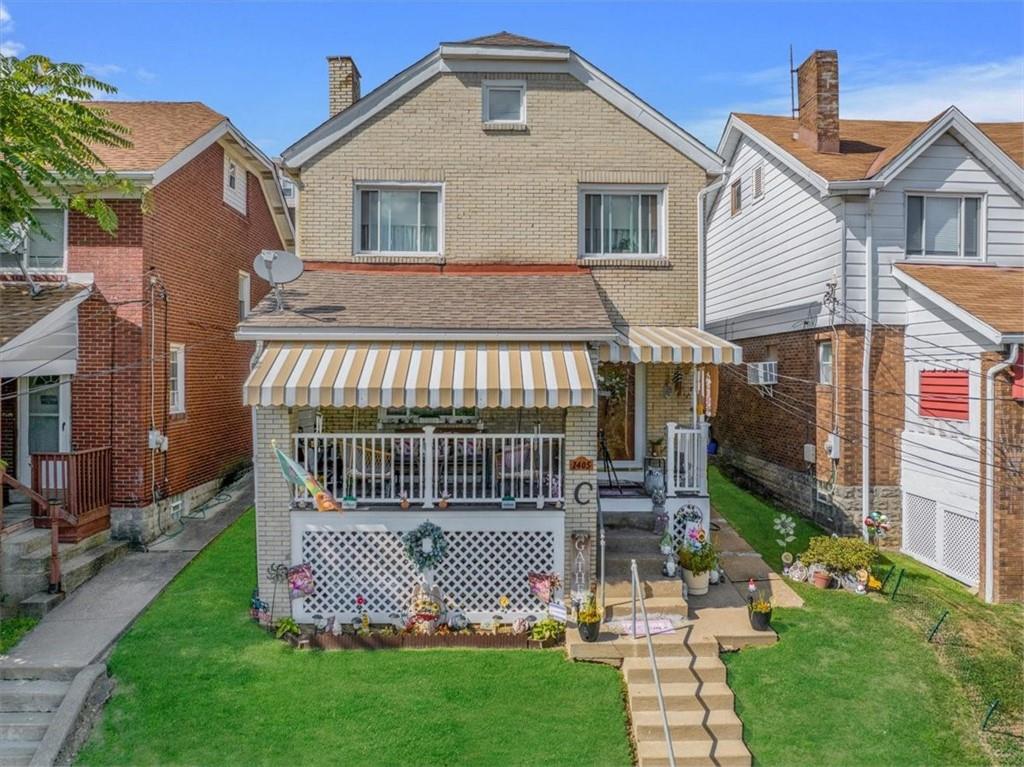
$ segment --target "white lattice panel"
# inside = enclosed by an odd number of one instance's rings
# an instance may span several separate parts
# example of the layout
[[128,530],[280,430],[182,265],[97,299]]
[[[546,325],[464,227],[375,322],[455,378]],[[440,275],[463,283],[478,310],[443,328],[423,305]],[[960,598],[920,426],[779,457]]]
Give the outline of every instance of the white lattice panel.
[[979,520],[960,513],[953,509],[945,508],[942,513],[942,567],[959,579],[972,583],[977,583],[979,578]]
[[937,505],[935,501],[910,493],[904,493],[903,515],[903,548],[907,553],[931,563],[937,559]]
[[699,525],[703,526],[706,531],[710,531],[710,511],[708,498],[676,499],[671,498],[666,501],[666,512],[669,516],[669,528],[674,542],[677,547],[681,545],[687,534],[689,528]]
[[[434,582],[457,608],[474,621],[486,621],[499,612],[508,619],[542,612],[544,606],[528,592],[527,573],[541,571],[564,572],[564,519],[561,511],[473,512],[408,512],[292,513],[292,563],[309,562],[312,567],[317,590],[311,597],[291,603],[295,619],[308,622],[315,613],[347,621],[357,614],[356,596],[366,599],[365,609],[374,621],[391,621],[408,610],[410,597],[421,576],[405,555],[402,535],[428,519],[444,530],[449,553],[434,572]],[[510,607],[502,612],[497,603],[501,596],[509,597]]]
[[912,493],[904,493],[903,512],[903,551],[965,583],[975,585],[979,582],[980,546],[979,520],[976,515],[964,510],[948,506],[936,500]]

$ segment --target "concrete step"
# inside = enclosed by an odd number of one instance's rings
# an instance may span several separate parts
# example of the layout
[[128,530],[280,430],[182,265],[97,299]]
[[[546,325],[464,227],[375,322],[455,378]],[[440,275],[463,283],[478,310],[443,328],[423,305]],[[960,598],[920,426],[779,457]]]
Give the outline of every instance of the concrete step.
[[632,528],[617,528],[606,531],[606,555],[609,556],[614,554],[635,552],[639,554],[658,553],[659,549],[660,537],[655,535],[652,531]]
[[51,712],[56,710],[70,687],[70,683],[65,681],[20,679],[22,680],[0,680],[0,712],[7,713],[30,712]]
[[[644,578],[641,573],[641,585],[644,597],[675,597],[682,598],[682,578]],[[627,570],[625,575],[615,576],[609,573],[605,583],[605,593],[608,600],[620,601],[624,598],[630,598],[632,593],[632,582]]]
[[[644,605],[649,616],[657,614],[687,617],[688,609],[686,602],[682,600],[681,596],[661,597],[652,597],[644,598]],[[615,601],[606,605],[606,619],[611,620],[622,618],[627,618],[632,615],[633,609],[632,601],[628,599]],[[638,618],[643,615],[638,604],[637,609]]]
[[[603,515],[607,534],[613,530],[626,528],[636,530],[652,531],[654,526],[654,515],[648,511],[612,511],[604,510]],[[603,497],[602,506],[608,505]]]
[[[673,751],[677,767],[750,767],[752,760],[751,756],[743,741],[738,739],[713,741],[712,739],[692,741],[673,741]],[[667,747],[663,737],[656,740],[645,740],[637,743],[637,767],[668,767],[669,763]]]
[[[718,657],[712,656],[689,657],[685,656],[670,657],[657,657],[657,665],[660,679],[663,684],[680,682],[691,683],[699,682],[708,683],[726,683],[727,671],[725,666]],[[646,683],[653,683],[653,675],[649,657],[631,657],[624,659],[621,669],[624,677],[629,684]]]
[[[661,686],[667,708],[673,710],[733,710],[734,698],[731,689],[725,683],[707,683],[663,682]],[[631,711],[659,711],[659,706],[655,684],[636,683],[628,685],[628,697]]]
[[67,598],[66,592],[50,593],[47,590],[34,593],[19,603],[19,612],[20,614],[41,619],[49,612],[54,609]]
[[62,580],[65,591],[68,595],[106,566],[128,554],[130,550],[129,542],[124,540],[111,540],[101,545],[89,550],[83,554],[62,562]]
[[[28,573],[48,569],[50,556],[50,545],[49,530],[36,530],[30,531],[38,535],[34,542],[19,558],[19,571]],[[84,556],[89,552],[111,542],[110,530],[105,530],[88,537],[76,543],[61,543],[57,548],[63,562]]]
[[30,764],[39,744],[39,741],[0,741],[0,767],[20,767]]
[[[735,713],[730,710],[705,711],[701,709],[685,711],[671,710],[667,711],[670,733],[674,741],[685,741],[704,740],[713,737],[719,740],[742,740],[743,725]],[[664,727],[659,709],[654,711],[633,711],[632,716],[633,731],[637,741],[664,739]]]
[[[585,660],[604,660],[628,658],[648,658],[648,650],[646,639],[641,637],[635,640],[629,637],[602,631],[597,642],[590,643],[581,641],[578,631],[575,627],[569,627],[566,632],[566,651],[569,658]],[[653,636],[652,641],[657,659],[672,657],[703,657],[712,656],[717,658],[719,650],[718,643],[713,640],[703,639],[684,644],[684,634],[678,631],[671,634],[662,634]]]
[[81,669],[76,667],[33,666],[19,665],[17,666],[0,666],[0,680],[16,681],[21,680],[36,680],[65,681],[70,682]]
[[7,712],[0,714],[0,742],[13,741],[40,741],[53,718],[53,712]]

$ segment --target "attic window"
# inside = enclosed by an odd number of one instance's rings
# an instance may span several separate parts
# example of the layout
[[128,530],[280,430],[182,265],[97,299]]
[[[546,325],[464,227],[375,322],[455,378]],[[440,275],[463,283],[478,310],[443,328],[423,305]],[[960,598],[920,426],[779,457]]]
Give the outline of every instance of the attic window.
[[482,91],[482,118],[485,126],[494,127],[526,125],[526,81],[496,80],[494,81],[484,81]]
[[731,206],[731,214],[734,215],[738,214],[742,208],[742,189],[740,181],[736,181],[730,186]]
[[237,161],[225,153],[224,158],[224,170],[223,201],[243,214],[246,214],[246,171]]

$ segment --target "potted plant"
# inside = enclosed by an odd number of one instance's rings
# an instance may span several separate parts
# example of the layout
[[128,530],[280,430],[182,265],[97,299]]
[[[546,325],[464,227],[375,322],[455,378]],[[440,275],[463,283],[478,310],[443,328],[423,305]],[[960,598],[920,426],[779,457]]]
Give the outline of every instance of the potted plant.
[[400,506],[402,510],[408,510],[410,506],[410,502],[407,491],[403,489],[400,495]]
[[859,538],[843,538],[827,536],[817,536],[810,539],[808,548],[801,559],[813,567],[812,581],[817,588],[829,588],[834,577],[840,577],[864,569],[868,569],[877,556],[877,552],[873,546]]
[[602,613],[597,603],[595,594],[591,591],[584,602],[577,611],[577,622],[580,635],[584,642],[595,642],[599,637]]
[[557,643],[563,638],[565,629],[565,624],[549,616],[546,616],[535,623],[532,627],[529,634],[530,640],[535,646],[545,647],[549,647]]
[[766,631],[770,629],[770,625],[772,613],[772,605],[770,599],[758,593],[749,603],[749,619],[752,628],[757,631]]
[[300,628],[295,620],[290,617],[282,617],[276,621],[274,625],[275,629],[275,637],[278,639],[283,639],[293,635],[297,637],[300,633]]
[[717,555],[702,526],[697,526],[690,529],[684,542],[678,551],[679,564],[683,569],[683,577],[687,587],[687,594],[698,596],[707,594],[709,586],[709,572],[717,566]]

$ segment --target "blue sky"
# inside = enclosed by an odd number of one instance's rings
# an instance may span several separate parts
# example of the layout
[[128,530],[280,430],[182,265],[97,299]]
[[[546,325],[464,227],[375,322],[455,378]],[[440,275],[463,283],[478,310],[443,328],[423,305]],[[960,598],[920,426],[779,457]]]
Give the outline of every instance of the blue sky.
[[0,51],[22,55],[39,52],[55,59],[85,63],[95,75],[118,86],[124,99],[200,100],[230,117],[241,130],[270,154],[278,153],[326,118],[326,55],[352,54],[362,73],[364,94],[444,41],[459,40],[504,29],[570,46],[714,148],[729,111],[784,113],[789,109],[788,46],[792,42],[798,62],[814,48],[838,48],[840,57],[842,116],[927,120],[953,102],[976,120],[1024,120],[1024,3],[817,3],[612,3],[528,3],[154,2],[4,0],[0,8]]

